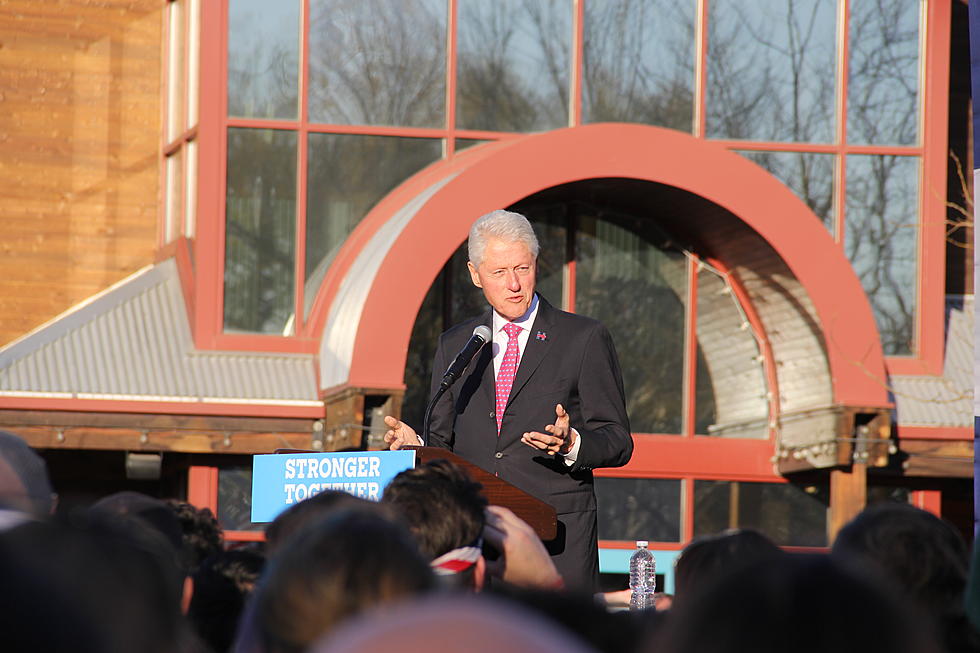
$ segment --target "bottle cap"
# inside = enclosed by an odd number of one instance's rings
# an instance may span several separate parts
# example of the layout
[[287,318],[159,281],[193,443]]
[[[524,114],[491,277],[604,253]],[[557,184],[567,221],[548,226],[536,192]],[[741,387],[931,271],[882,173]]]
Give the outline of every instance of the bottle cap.
[[637,540],[636,543],[637,548],[644,548],[648,547],[648,541],[642,540]]

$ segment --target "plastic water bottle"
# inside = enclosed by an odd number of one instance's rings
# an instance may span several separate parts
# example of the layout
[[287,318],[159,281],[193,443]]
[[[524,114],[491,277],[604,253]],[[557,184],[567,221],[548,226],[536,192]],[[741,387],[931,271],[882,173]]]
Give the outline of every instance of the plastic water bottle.
[[656,563],[654,555],[649,551],[647,541],[636,541],[637,549],[630,559],[630,588],[632,592],[630,606],[630,610],[640,610],[655,607],[656,575]]

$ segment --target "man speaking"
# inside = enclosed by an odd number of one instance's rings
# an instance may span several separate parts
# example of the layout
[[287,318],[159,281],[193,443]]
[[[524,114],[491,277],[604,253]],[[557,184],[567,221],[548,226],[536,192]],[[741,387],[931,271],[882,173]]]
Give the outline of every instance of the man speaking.
[[[432,393],[438,392],[451,363],[481,324],[489,328],[492,340],[476,356],[432,408],[428,445],[446,448],[556,508],[559,523],[557,539],[546,544],[568,588],[595,591],[598,577],[597,523],[592,468],[622,466],[629,461],[633,449],[619,364],[609,332],[598,321],[556,309],[535,291],[536,266],[539,244],[529,221],[519,214],[498,209],[478,219],[470,230],[468,242],[468,267],[473,284],[481,288],[492,310],[452,328],[441,336],[433,364]],[[389,416],[385,441],[394,449],[421,441],[411,427]]]

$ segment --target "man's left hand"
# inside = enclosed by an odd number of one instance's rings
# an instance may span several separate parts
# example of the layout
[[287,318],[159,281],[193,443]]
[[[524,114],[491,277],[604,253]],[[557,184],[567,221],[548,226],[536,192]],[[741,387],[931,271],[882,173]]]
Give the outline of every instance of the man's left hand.
[[555,409],[556,415],[555,423],[545,427],[546,433],[534,431],[525,433],[520,440],[529,446],[548,453],[548,455],[565,454],[570,450],[575,441],[576,433],[569,427],[569,416],[561,404],[557,404]]

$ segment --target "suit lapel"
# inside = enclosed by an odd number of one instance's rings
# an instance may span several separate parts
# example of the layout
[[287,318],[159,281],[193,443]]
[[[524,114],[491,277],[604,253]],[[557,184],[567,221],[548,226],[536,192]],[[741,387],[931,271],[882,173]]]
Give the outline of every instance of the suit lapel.
[[519,366],[512,387],[508,401],[508,405],[514,399],[534,373],[538,366],[548,353],[554,339],[548,335],[554,323],[555,309],[539,295],[539,307],[534,323],[531,327],[526,347],[521,357]]

